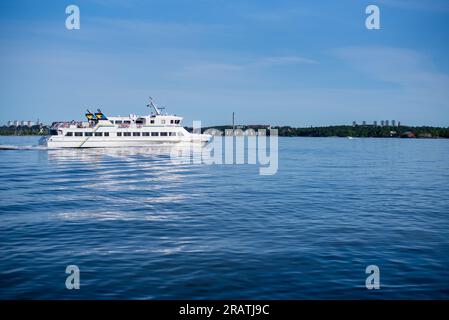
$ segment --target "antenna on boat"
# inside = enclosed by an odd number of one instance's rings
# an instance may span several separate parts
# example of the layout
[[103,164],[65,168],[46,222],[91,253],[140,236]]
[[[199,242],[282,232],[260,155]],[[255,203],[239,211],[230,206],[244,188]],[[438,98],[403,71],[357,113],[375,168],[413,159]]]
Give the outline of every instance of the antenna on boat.
[[157,105],[153,102],[153,98],[151,97],[149,97],[149,104],[147,104],[147,106],[153,109],[156,115],[161,115],[161,111],[159,111],[165,108],[162,108],[157,107]]

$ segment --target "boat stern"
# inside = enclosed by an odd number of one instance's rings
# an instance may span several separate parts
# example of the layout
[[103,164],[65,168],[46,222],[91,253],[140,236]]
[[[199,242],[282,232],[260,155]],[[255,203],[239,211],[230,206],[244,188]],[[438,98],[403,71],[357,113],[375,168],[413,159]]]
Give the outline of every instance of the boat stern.
[[48,142],[51,137],[52,136],[42,136],[39,140],[38,145],[45,147],[48,147]]

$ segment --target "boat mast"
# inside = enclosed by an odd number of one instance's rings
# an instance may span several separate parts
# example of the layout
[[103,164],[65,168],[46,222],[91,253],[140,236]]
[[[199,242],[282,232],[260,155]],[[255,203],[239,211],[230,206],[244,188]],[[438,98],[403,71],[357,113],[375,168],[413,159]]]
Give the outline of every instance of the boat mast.
[[161,115],[161,111],[160,110],[153,101],[152,97],[150,97],[149,104],[147,104],[147,106],[153,109],[156,115]]
[[236,113],[232,112],[232,135],[235,135],[235,114]]

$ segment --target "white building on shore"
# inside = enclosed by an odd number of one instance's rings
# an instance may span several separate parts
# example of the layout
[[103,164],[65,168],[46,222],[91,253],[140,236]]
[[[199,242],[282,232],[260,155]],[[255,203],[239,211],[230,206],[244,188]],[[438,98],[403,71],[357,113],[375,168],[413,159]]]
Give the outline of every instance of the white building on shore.
[[36,122],[29,120],[20,120],[22,121],[15,120],[13,121],[11,120],[7,122],[7,126],[26,126],[31,127],[37,124],[38,125],[42,124],[40,122]]

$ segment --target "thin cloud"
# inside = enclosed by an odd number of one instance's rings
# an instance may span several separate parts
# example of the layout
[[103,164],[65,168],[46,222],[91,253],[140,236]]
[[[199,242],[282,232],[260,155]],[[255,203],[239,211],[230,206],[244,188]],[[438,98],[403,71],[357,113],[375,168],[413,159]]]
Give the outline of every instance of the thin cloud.
[[299,56],[269,56],[271,57],[254,58],[251,62],[241,63],[211,63],[209,62],[192,64],[184,67],[184,71],[190,72],[194,72],[200,74],[210,74],[214,72],[232,72],[239,71],[260,69],[267,68],[290,65],[307,64],[318,64],[319,62],[315,60]]
[[415,50],[387,47],[347,47],[334,50],[335,56],[341,59],[351,68],[368,77],[374,80],[383,81],[392,90],[396,90],[392,85],[396,85],[402,95],[406,96],[415,101],[419,101],[426,104],[433,103],[449,109],[449,75],[441,72],[433,63],[430,57]]
[[300,56],[278,56],[276,57],[272,57],[262,58],[253,65],[258,66],[268,66],[266,67],[275,66],[285,65],[300,64],[316,64],[320,63],[316,60],[311,59]]

